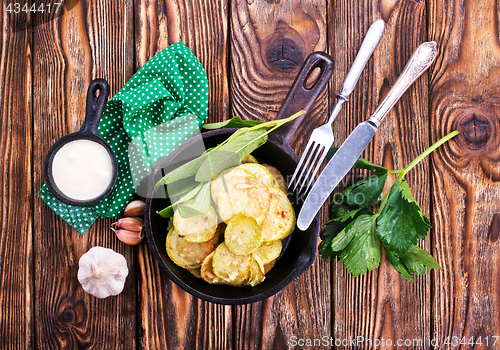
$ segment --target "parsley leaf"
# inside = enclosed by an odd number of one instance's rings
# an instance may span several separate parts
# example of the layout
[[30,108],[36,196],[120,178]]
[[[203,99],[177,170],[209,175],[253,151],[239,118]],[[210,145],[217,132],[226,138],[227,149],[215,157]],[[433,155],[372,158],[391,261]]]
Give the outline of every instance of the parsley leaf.
[[[335,218],[327,222],[327,226],[324,233],[325,237],[320,248],[321,257],[342,260],[345,266],[354,277],[379,266],[382,245],[393,268],[400,273],[403,278],[413,282],[413,274],[422,275],[426,273],[426,269],[442,269],[433,257],[424,250],[416,246],[419,239],[425,239],[430,228],[430,223],[415,200],[407,183],[403,178],[416,164],[445,142],[457,135],[457,131],[449,134],[431,146],[402,170],[396,170],[392,171],[359,158],[353,168],[366,169],[374,172],[369,177],[356,183],[335,196],[331,208]],[[397,180],[393,183],[388,193],[383,197],[382,192],[389,173],[399,173]],[[376,214],[368,208],[381,200],[383,200]],[[330,157],[334,154],[337,148],[332,146],[329,153]]]
[[407,180],[396,180],[387,194],[387,200],[385,205],[379,215],[377,233],[384,244],[400,256],[409,251],[413,245],[415,245],[420,238],[425,238],[430,228],[430,224],[427,218],[423,214],[420,208],[413,197],[406,181]]
[[406,254],[401,257],[402,260],[410,272],[419,275],[424,275],[426,272],[426,268],[433,269],[437,269],[441,270],[440,266],[434,258],[426,251],[422,249],[417,246],[413,246]]
[[350,220],[345,222],[332,222],[325,228],[323,241],[321,243],[320,250],[320,254],[321,258],[325,259],[329,258],[334,259],[339,253],[332,250],[332,242],[335,237],[353,220]]
[[414,281],[412,275],[408,269],[397,254],[389,248],[385,246],[383,246],[389,261],[394,268],[402,277],[411,282],[413,282]]
[[398,256],[395,252],[384,246],[388,259],[395,269],[400,273],[402,277],[409,281],[413,282],[413,278],[412,274],[423,275],[426,273],[426,268],[433,269],[437,269],[441,270],[440,266],[434,258],[426,251],[416,246],[412,246],[410,250],[402,256]]
[[366,208],[360,210],[356,210],[356,212],[351,218],[347,218],[343,221],[337,221],[337,219],[333,219],[326,223],[327,226],[323,234],[324,238],[321,244],[320,249],[320,254],[323,259],[332,258],[338,255],[338,252],[332,250],[332,242],[334,238],[352,222],[358,217],[365,214],[369,214],[373,215],[373,212]]
[[373,214],[365,214],[358,217],[344,228],[332,241],[332,250],[339,252],[338,259],[344,262],[344,265],[354,277],[372,270],[379,265],[381,257],[381,248],[380,241],[375,232],[377,217]]
[[384,171],[377,171],[366,179],[360,181],[351,186],[339,194],[336,195],[333,202],[332,211],[337,213],[338,215],[342,216],[358,208],[365,208],[373,205],[382,199],[381,195],[387,179],[388,174],[388,170]]

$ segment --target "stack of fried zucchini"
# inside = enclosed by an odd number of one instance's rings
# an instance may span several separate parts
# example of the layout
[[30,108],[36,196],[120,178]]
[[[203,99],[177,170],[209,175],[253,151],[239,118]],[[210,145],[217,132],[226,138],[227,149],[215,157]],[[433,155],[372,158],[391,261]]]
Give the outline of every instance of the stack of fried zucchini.
[[281,173],[275,168],[267,164],[259,165],[254,157],[249,156],[242,165],[225,170],[211,182],[211,193],[213,206],[205,214],[187,218],[183,218],[177,209],[174,214],[173,222],[167,236],[166,249],[171,261],[186,269],[196,276],[212,284],[224,284],[241,287],[246,286],[255,286],[263,281],[267,272],[272,268],[282,249],[281,240],[288,236],[294,229],[296,220],[293,208],[286,195],[286,183]]

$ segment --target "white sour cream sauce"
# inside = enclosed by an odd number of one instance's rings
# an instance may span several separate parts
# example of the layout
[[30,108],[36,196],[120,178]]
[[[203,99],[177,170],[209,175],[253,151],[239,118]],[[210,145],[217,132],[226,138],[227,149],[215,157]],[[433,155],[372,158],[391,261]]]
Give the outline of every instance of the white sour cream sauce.
[[64,145],[58,150],[53,159],[52,166],[52,173],[55,184],[66,196],[76,200],[90,200],[96,198],[104,192],[112,180],[113,172],[113,166],[111,158],[107,151],[103,146],[96,142],[84,139],[69,142]]

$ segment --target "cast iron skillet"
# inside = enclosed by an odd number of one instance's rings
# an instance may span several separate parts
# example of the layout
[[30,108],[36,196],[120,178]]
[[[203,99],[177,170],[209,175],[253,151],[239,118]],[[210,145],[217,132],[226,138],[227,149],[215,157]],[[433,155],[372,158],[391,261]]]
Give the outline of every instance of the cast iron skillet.
[[[156,194],[153,190],[155,184],[165,174],[187,161],[184,156],[196,141],[188,140],[168,156],[159,160],[152,168],[148,180],[149,193],[146,202],[145,224],[148,243],[155,257],[172,281],[191,294],[204,300],[221,304],[242,304],[256,302],[271,296],[286,286],[295,278],[308,269],[315,262],[320,226],[319,213],[307,231],[301,231],[296,228],[288,238],[281,255],[262,283],[254,287],[245,287],[241,288],[222,285],[212,285],[194,276],[189,272],[173,263],[168,256],[165,249],[168,220],[161,217],[156,213],[170,204],[164,198],[165,188],[160,188]],[[331,58],[323,53],[316,52],[309,56],[302,67],[278,114],[277,119],[288,117],[301,110],[308,111],[331,77],[333,71]],[[291,123],[286,124],[270,134],[267,142],[253,153],[260,162],[272,165],[279,169],[286,178],[292,176],[299,159],[289,145],[291,139],[306,113]],[[203,133],[202,137],[206,148],[214,147],[222,142],[237,129],[220,129]],[[315,67],[319,67],[321,71],[313,86],[307,89],[305,84]],[[303,202],[293,192],[288,194],[297,215]]]
[[[84,123],[79,131],[62,137],[54,143],[47,154],[44,164],[44,175],[48,188],[55,197],[61,201],[67,204],[79,206],[89,206],[97,203],[106,197],[112,190],[116,182],[118,173],[118,166],[116,157],[112,149],[103,139],[98,136],[98,125],[108,98],[110,90],[108,83],[103,79],[94,79],[88,88],[86,106],[86,115]],[[89,200],[79,200],[66,196],[55,184],[52,173],[52,163],[55,155],[60,148],[69,142],[82,139],[85,139],[96,142],[103,146],[107,151],[111,159],[113,168],[112,179],[105,191],[99,196]],[[99,97],[95,96],[97,91],[99,91]]]

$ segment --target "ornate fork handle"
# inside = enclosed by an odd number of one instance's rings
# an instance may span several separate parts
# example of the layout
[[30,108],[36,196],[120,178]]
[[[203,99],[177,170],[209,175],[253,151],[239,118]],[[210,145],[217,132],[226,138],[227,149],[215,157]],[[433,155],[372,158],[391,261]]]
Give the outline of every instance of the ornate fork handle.
[[426,42],[420,45],[413,54],[392,88],[373,114],[368,120],[375,124],[378,127],[387,113],[394,105],[408,88],[433,62],[437,54],[437,47],[436,42],[432,41],[430,42]]

